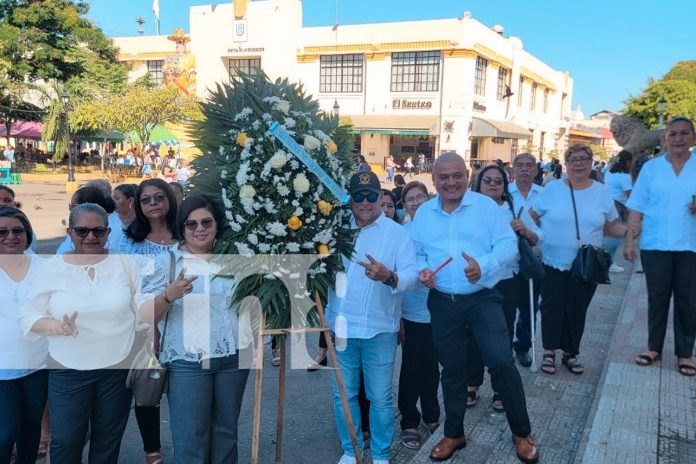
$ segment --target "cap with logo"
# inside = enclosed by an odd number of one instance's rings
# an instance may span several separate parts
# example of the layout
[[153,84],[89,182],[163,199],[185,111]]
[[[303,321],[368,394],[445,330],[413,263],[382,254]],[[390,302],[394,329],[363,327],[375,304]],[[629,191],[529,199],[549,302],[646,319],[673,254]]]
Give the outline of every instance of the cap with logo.
[[350,180],[349,187],[349,193],[352,194],[364,191],[368,191],[376,193],[381,193],[381,184],[379,178],[372,172],[360,172],[353,175]]

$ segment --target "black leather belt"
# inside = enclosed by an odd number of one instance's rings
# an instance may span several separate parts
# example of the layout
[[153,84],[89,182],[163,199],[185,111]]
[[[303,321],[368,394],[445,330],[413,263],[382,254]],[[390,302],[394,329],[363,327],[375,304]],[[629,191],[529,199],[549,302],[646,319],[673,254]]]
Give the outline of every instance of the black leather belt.
[[430,290],[440,296],[449,299],[454,302],[458,302],[462,301],[466,298],[472,296],[469,294],[455,294],[442,292],[434,288]]

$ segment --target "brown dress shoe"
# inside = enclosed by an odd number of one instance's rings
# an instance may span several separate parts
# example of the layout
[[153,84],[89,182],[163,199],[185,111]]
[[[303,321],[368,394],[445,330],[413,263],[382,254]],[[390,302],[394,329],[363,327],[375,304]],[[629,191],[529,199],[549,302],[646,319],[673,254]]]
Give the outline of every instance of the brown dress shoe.
[[520,437],[513,434],[512,437],[513,443],[515,444],[517,456],[520,460],[526,463],[536,463],[539,459],[539,454],[538,449],[531,435],[524,437]]
[[466,446],[466,439],[464,435],[459,438],[453,438],[445,437],[440,440],[433,448],[430,454],[430,459],[436,461],[441,461],[450,459],[455,452],[456,451]]

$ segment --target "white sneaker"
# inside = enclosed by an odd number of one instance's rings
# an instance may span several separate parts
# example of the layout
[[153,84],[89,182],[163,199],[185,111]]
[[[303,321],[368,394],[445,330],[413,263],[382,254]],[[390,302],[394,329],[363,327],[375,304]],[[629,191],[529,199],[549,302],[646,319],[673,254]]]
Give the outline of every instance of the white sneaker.
[[349,455],[344,454],[340,459],[337,464],[357,464],[357,461],[355,457],[347,456]]
[[624,272],[624,268],[614,264],[612,264],[609,269],[609,272],[614,273],[620,273]]

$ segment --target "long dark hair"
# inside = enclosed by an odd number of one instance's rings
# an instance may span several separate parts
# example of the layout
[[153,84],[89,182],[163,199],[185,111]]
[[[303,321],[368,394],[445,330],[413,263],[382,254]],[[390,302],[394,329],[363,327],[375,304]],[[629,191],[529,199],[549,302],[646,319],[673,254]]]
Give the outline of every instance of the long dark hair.
[[393,192],[387,189],[382,189],[383,195],[389,197],[394,205],[395,212],[393,218],[390,218],[395,222],[400,224],[400,221],[398,215],[396,211],[397,200],[396,197]]
[[135,218],[124,230],[126,236],[135,242],[143,242],[151,231],[150,220],[144,215],[140,201],[143,190],[147,187],[154,187],[162,191],[167,196],[169,207],[166,217],[167,228],[172,234],[174,238],[178,238],[176,218],[177,218],[177,206],[175,197],[170,186],[163,180],[155,178],[145,180],[140,183],[136,191],[134,204]]
[[507,174],[504,169],[496,164],[487,166],[479,173],[474,190],[476,192],[481,193],[481,188],[482,180],[486,172],[490,170],[497,170],[501,174],[503,181],[503,189],[502,200],[508,203],[510,209],[513,213],[513,218],[515,214],[512,196],[509,192],[509,184]]
[[216,234],[216,238],[218,238],[224,229],[225,225],[224,217],[219,207],[207,197],[203,195],[193,195],[188,197],[183,201],[177,217],[177,229],[180,238],[184,238],[185,223],[192,212],[198,209],[204,209],[210,212],[215,220],[217,229]]
[[633,156],[632,153],[626,150],[621,150],[623,151],[619,152],[617,161],[613,164],[609,171],[609,172],[614,173],[630,173],[631,168],[631,164]]
[[25,250],[28,249],[32,242],[33,238],[33,230],[30,222],[26,215],[20,210],[16,208],[10,207],[0,207],[0,217],[11,218],[17,219],[21,222],[25,230],[26,239],[26,243]]

